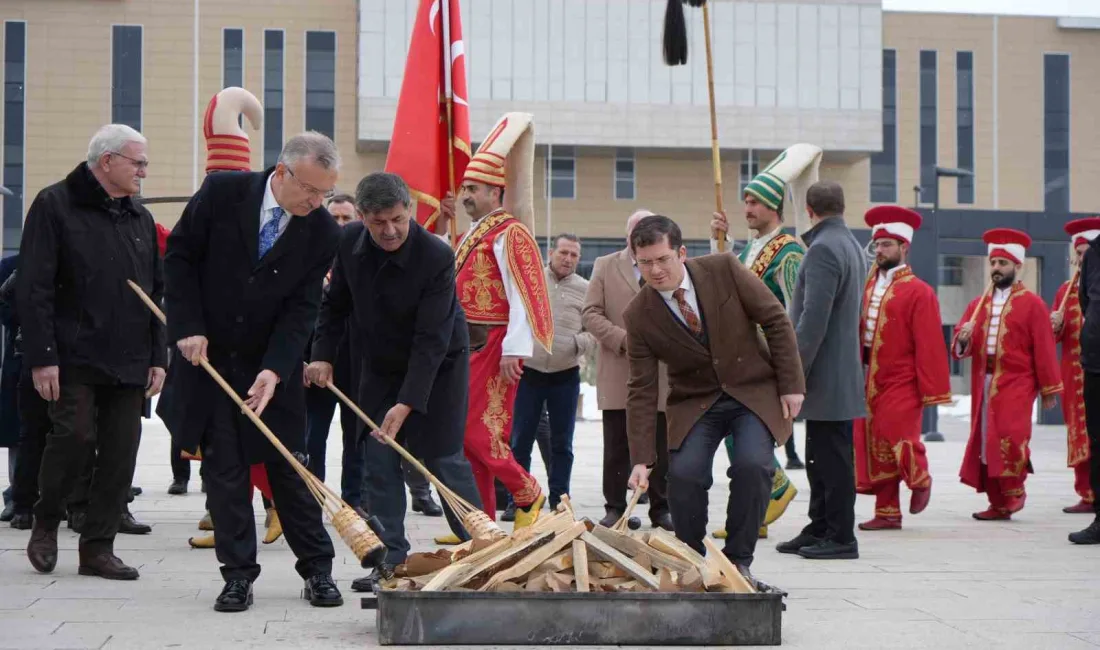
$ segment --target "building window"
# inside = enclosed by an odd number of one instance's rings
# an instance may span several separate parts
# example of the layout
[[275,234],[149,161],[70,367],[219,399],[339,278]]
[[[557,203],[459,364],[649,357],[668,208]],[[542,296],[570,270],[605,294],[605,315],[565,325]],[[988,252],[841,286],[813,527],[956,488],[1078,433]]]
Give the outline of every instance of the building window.
[[[956,59],[957,125],[957,166],[962,169],[973,171],[974,167],[974,115],[973,52],[957,52]],[[957,181],[957,203],[962,204],[973,204],[975,194],[973,177],[959,177]]]
[[335,138],[335,84],[336,32],[306,32],[305,125],[306,130],[314,130],[324,134],[331,138]]
[[13,253],[19,250],[22,232],[23,214],[25,121],[24,91],[26,52],[26,23],[21,21],[9,21],[5,23],[4,68],[3,184],[13,195],[3,197],[3,240],[5,253]]
[[547,167],[548,189],[551,199],[574,199],[576,180],[575,149],[571,146],[552,146],[548,152]]
[[284,47],[284,33],[280,30],[264,30],[264,37],[264,162],[265,169],[277,163],[283,143]]
[[752,150],[748,150],[746,154],[742,159],[740,165],[740,179],[738,197],[743,197],[745,189],[748,184],[759,172],[759,161],[756,152]]
[[243,87],[244,39],[242,29],[224,29],[223,34],[223,78],[222,87]]
[[939,281],[939,287],[956,286],[960,287],[963,286],[963,257],[958,256],[940,255],[939,260],[940,264]]
[[871,184],[870,189],[872,202],[892,203],[897,201],[897,165],[896,76],[896,50],[887,49],[883,51],[882,80],[883,87],[882,106],[882,151],[871,155]]
[[937,55],[936,51],[921,50],[920,55],[920,121],[919,140],[920,162],[920,179],[922,202],[936,203],[938,190],[935,169],[937,162]]
[[143,28],[139,26],[114,25],[112,32],[112,122],[128,125],[138,131],[142,131],[142,116]]
[[635,159],[633,149],[617,149],[615,161],[615,173],[614,184],[615,198],[619,200],[635,200]]
[[1050,212],[1064,213],[1069,212],[1069,163],[1070,119],[1069,56],[1065,54],[1045,54],[1044,59],[1044,181],[1045,211]]

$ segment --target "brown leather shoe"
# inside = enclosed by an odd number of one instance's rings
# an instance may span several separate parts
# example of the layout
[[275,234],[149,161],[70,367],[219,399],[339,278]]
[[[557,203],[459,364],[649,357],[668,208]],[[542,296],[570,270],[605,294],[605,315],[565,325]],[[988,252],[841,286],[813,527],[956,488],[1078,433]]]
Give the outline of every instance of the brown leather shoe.
[[30,562],[35,569],[42,573],[51,573],[55,567],[57,560],[57,531],[58,525],[48,526],[41,524],[36,521],[33,528],[27,548],[27,555]]
[[103,550],[91,553],[80,550],[80,565],[78,571],[80,575],[101,577],[112,580],[136,580],[139,576],[138,570],[125,564],[109,550]]

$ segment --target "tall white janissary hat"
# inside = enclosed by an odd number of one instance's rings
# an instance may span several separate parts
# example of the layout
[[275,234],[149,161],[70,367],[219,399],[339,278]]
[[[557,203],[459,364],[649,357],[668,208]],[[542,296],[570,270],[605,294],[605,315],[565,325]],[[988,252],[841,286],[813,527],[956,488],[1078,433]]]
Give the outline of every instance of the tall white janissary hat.
[[243,114],[248,120],[253,129],[260,130],[263,118],[263,108],[258,99],[250,92],[240,87],[227,87],[213,96],[206,109],[203,126],[207,149],[206,172],[219,171],[251,171],[251,153],[249,137],[239,124],[239,117]]
[[806,207],[806,195],[809,187],[819,180],[819,169],[823,152],[821,148],[810,144],[800,143],[791,146],[776,158],[747,185],[744,194],[751,195],[768,207],[778,211],[782,204],[784,219],[789,219],[794,223],[797,233],[801,234],[810,228],[809,216]]
[[503,115],[482,142],[466,168],[464,180],[505,188],[504,209],[515,217],[533,232],[534,224],[533,172],[534,160],[534,134],[533,115],[521,112],[510,112]]

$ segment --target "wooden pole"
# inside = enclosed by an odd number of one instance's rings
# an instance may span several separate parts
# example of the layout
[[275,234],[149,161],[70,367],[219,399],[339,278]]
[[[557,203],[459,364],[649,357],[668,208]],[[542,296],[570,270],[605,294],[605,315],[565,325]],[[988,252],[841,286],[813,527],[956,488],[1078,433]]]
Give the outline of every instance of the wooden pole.
[[1074,273],[1071,278],[1066,291],[1063,295],[1058,308],[1058,314],[1063,317],[1069,295],[1073,290],[1079,281],[1080,267],[1078,266],[1074,271]]
[[[713,64],[709,12],[709,2],[702,5],[705,35],[706,59],[712,145],[712,158],[715,192],[716,210],[723,213],[721,163],[720,158],[716,117]],[[726,250],[726,235],[725,231],[713,230],[712,235],[717,241],[717,249],[720,253]]]
[[[455,185],[454,154],[453,101],[453,94],[451,61],[450,16],[450,0],[442,0],[441,5],[442,11],[443,59],[445,90],[448,172],[448,187],[457,201],[457,189]],[[458,240],[456,215],[452,213],[449,218],[449,231],[452,248],[457,248]]]

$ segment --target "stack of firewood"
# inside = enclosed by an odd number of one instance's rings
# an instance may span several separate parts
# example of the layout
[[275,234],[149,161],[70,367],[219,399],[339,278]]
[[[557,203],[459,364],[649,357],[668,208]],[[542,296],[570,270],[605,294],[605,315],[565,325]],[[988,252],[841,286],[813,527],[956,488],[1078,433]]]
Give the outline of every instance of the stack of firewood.
[[543,516],[532,526],[499,540],[473,540],[455,549],[412,554],[382,588],[413,591],[562,592],[720,592],[753,593],[754,588],[711,540],[705,541],[708,551],[705,558],[667,532],[633,533],[601,526],[587,519],[577,520],[566,498],[556,512]]

